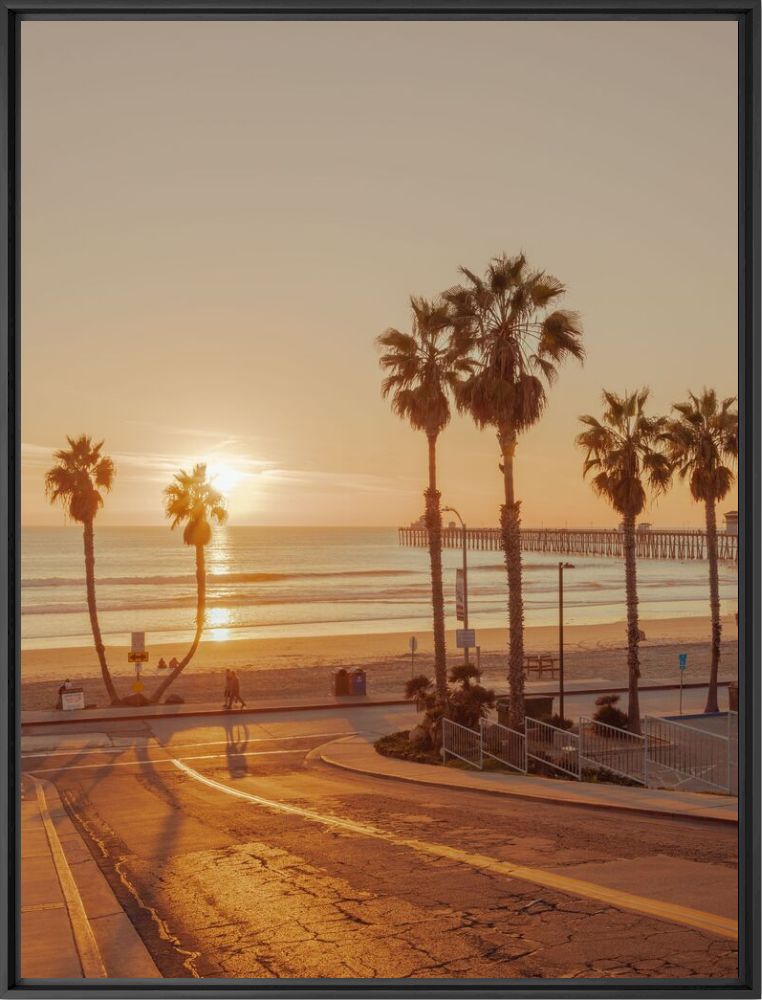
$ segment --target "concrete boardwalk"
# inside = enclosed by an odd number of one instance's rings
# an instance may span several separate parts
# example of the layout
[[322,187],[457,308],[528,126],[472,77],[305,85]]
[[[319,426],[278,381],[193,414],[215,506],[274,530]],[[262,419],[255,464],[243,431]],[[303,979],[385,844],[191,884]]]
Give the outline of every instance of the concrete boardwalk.
[[21,950],[20,977],[23,982],[40,979],[73,980],[113,978],[161,978],[156,966],[65,810],[54,785],[39,779],[25,779],[21,808],[22,827],[21,884]]
[[666,816],[673,818],[698,819],[734,824],[738,823],[738,801],[731,796],[651,789],[610,784],[557,780],[538,776],[469,770],[410,762],[384,756],[376,752],[371,736],[359,734],[324,744],[317,752],[321,760],[328,765],[368,775],[416,783],[555,803]]

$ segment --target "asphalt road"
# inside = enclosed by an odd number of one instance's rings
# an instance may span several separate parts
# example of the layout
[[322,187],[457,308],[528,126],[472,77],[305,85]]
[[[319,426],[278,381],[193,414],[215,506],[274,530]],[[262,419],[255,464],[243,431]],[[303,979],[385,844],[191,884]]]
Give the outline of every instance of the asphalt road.
[[[407,724],[407,707],[228,717],[200,724],[188,719],[114,724],[97,732],[43,729],[25,736],[22,768],[53,781],[83,837],[165,977],[391,978],[736,977],[737,944],[720,926],[736,916],[736,828],[531,802],[364,777],[328,768],[311,751],[328,741],[358,730],[384,732]],[[622,906],[591,898],[587,885],[604,886],[621,894]],[[626,903],[632,896],[664,904],[662,920]],[[541,883],[549,872],[575,880],[567,892]],[[685,924],[681,908],[707,915],[708,930]]]

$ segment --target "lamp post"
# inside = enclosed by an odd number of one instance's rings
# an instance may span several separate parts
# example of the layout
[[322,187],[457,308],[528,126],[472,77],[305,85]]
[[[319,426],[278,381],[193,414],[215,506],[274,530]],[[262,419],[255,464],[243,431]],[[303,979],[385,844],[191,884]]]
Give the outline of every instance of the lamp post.
[[[463,625],[464,629],[468,629],[468,589],[467,566],[467,537],[466,526],[461,516],[457,510],[449,506],[442,508],[443,512],[449,512],[454,514],[458,519],[460,523],[462,531],[462,548],[463,592]],[[464,663],[469,664],[469,651],[467,647],[464,650]]]
[[563,628],[563,571],[566,569],[571,569],[575,568],[573,564],[559,561],[558,566],[559,608],[559,712],[561,724],[564,720],[564,651]]

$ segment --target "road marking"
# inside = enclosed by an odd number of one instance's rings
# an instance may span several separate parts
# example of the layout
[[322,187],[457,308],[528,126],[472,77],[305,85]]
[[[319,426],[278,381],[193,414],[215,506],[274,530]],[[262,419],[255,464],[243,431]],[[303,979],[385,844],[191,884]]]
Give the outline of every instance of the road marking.
[[[154,744],[126,744],[122,746],[110,746],[104,747],[92,746],[75,748],[68,750],[32,751],[24,752],[20,755],[22,759],[80,755],[84,753],[125,753],[132,749],[154,746],[172,750],[228,744],[228,740],[201,741],[196,743],[177,744],[173,745],[161,743],[158,737],[148,737]],[[246,740],[247,743],[280,742],[302,739],[357,735],[353,732],[338,731],[330,733],[309,733],[292,736],[251,738]]]
[[[88,769],[101,769],[131,766],[144,766],[148,764],[165,764],[174,762],[174,758],[160,757],[150,757],[142,760],[118,761],[108,761],[97,763],[54,767],[50,768],[34,768],[33,774],[58,773],[65,771]],[[229,754],[217,754],[195,755],[179,759],[183,760],[201,760],[226,759],[230,756],[239,757],[294,754],[305,754],[305,748],[295,748],[264,751],[251,751],[241,752],[233,751]]]
[[83,902],[49,812],[43,782],[30,775],[35,784],[38,804],[49,844],[59,882],[64,898],[82,971],[84,978],[108,978],[97,942],[85,910]]
[[271,810],[299,816],[321,824],[342,829],[348,832],[381,840],[439,858],[444,858],[476,868],[553,889],[570,895],[599,901],[609,905],[659,919],[691,927],[737,941],[738,932],[737,921],[714,914],[614,889],[536,868],[517,864],[431,842],[399,837],[388,831],[344,818],[323,814],[294,805],[264,798],[209,778],[188,766],[180,759],[170,758],[173,765],[193,779],[218,791],[262,806]]

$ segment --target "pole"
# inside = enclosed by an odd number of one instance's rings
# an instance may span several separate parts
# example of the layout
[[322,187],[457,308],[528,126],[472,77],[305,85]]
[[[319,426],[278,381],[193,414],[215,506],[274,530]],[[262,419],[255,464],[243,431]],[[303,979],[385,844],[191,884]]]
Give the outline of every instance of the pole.
[[559,693],[560,695],[559,714],[562,725],[564,721],[564,652],[563,629],[563,562],[558,562],[558,569],[559,593]]
[[679,713],[682,717],[683,711],[683,676],[684,672],[681,668],[680,673],[680,683],[679,706]]
[[411,678],[415,676],[414,671],[414,662],[415,652],[414,648],[411,647]]
[[[467,535],[465,523],[461,520],[462,530],[462,546],[463,568],[463,600],[464,622],[464,629],[468,629],[468,591],[467,568]],[[469,664],[469,650],[467,646],[464,650],[464,663]]]

